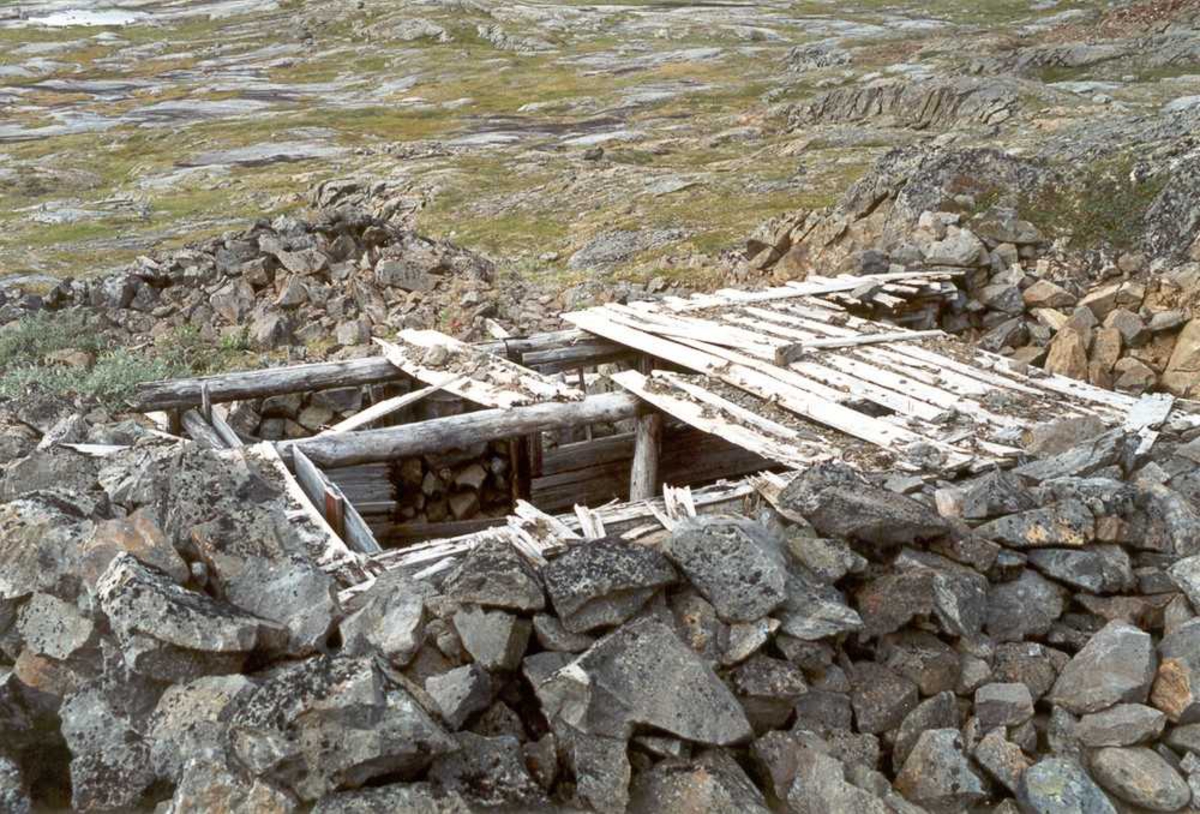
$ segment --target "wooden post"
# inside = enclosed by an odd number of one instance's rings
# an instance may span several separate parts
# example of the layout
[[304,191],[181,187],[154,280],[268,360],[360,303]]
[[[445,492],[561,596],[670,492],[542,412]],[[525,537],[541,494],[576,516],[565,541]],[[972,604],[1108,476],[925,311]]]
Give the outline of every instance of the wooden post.
[[[653,498],[658,492],[658,477],[662,432],[662,412],[654,411],[637,417],[634,453],[631,467],[630,482],[630,501],[643,500]],[[641,359],[639,366],[645,375],[650,375],[653,368],[653,359],[647,356]]]

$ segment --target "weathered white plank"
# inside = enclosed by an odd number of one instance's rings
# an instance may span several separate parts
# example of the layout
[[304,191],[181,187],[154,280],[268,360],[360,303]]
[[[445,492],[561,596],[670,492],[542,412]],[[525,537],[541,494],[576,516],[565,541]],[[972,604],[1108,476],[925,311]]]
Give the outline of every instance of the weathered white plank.
[[[383,349],[386,358],[403,371],[427,384],[439,385],[448,392],[485,406],[506,408],[548,401],[577,401],[584,397],[583,393],[559,380],[544,376],[499,356],[485,353],[437,331],[405,330],[399,335],[404,344],[396,344],[376,338],[375,342]],[[451,357],[445,369],[428,367],[422,361],[427,350],[438,346],[443,347]]]
[[[636,371],[624,371],[611,377],[614,382],[682,421],[700,430],[722,438],[736,445],[788,466],[804,466],[820,460],[828,460],[836,451],[818,444],[801,442],[793,433],[790,438],[783,434],[772,436],[764,434],[761,423],[755,421],[755,426],[744,426],[736,421],[739,416],[735,411],[728,411],[728,418],[724,418],[692,400],[686,390],[671,391],[664,385],[673,380],[655,377],[656,385],[652,387],[646,376]],[[711,394],[706,403],[721,409],[728,403],[715,394]]]
[[431,385],[413,392],[383,400],[332,426],[320,434],[330,435],[354,431],[387,416],[406,408],[439,391],[458,384],[471,377],[463,375],[441,384]]
[[[332,481],[300,450],[293,450],[293,463],[298,481],[313,505],[317,507],[335,534],[339,532],[350,549],[359,553],[370,555],[382,550],[366,522],[340,488]],[[329,516],[330,500],[337,503],[340,514],[335,523]]]

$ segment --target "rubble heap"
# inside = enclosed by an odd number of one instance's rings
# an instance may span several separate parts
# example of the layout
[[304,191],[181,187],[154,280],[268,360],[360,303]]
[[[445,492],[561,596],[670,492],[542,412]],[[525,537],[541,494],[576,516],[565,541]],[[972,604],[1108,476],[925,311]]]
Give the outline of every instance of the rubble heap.
[[65,280],[43,295],[0,290],[0,325],[33,310],[81,307],[97,314],[97,328],[112,333],[124,346],[143,336],[158,339],[180,329],[192,329],[210,343],[229,336],[261,352],[291,348],[300,357],[306,345],[335,343],[327,351],[349,348],[361,351],[373,332],[444,324],[450,310],[456,315],[455,333],[482,336],[483,320],[494,315],[530,331],[539,330],[551,317],[517,280],[499,287],[495,266],[480,255],[419,235],[403,221],[382,219],[353,206],[320,209],[312,222],[288,216],[259,222],[242,232],[210,240],[155,258],[144,257],[124,272],[90,280]]
[[[273,471],[247,451],[204,451],[124,427],[128,448],[96,459],[50,444],[8,467],[0,494],[0,659],[0,798],[9,812],[56,805],[80,811],[445,811],[508,810],[634,812],[871,812],[1187,810],[1200,786],[1200,619],[1200,438],[1162,438],[1151,447],[1119,430],[1091,437],[1075,424],[1048,428],[1037,440],[1040,458],[960,482],[924,484],[917,478],[870,479],[843,463],[822,464],[798,473],[781,493],[742,516],[697,517],[632,541],[613,537],[576,542],[543,565],[493,539],[425,578],[396,569],[351,592],[316,565],[314,532],[289,516]],[[93,441],[114,436],[110,427],[83,427]]]

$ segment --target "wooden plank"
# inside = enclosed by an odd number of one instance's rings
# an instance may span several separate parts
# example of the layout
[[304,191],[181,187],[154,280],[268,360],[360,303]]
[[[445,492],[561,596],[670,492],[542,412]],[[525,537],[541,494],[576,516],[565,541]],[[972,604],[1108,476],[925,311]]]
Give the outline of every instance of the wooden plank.
[[799,360],[811,351],[918,340],[935,337],[946,337],[945,333],[940,330],[884,332],[840,339],[815,339],[796,342],[789,345],[777,347],[775,353],[775,364],[786,366]]
[[[493,407],[513,407],[551,400],[562,401],[579,401],[585,396],[581,391],[496,355],[487,354],[440,332],[427,330],[405,330],[399,335],[404,344],[400,345],[376,339],[387,359],[410,375],[428,384],[440,385],[449,392],[476,403]],[[428,367],[423,362],[426,352],[435,347],[445,348],[449,358],[445,369]],[[466,379],[459,379],[462,373],[468,374]]]
[[293,450],[293,463],[298,481],[313,505],[322,509],[324,517],[335,534],[344,539],[351,550],[368,555],[377,553],[381,548],[369,526],[352,503],[347,499],[340,487],[326,476],[302,451]]
[[[794,438],[790,439],[765,435],[760,426],[747,427],[733,421],[734,415],[731,410],[729,419],[710,415],[710,411],[688,398],[687,392],[679,389],[675,395],[661,385],[651,387],[649,378],[636,371],[624,371],[612,376],[613,381],[691,426],[719,437],[769,459],[777,461],[787,466],[803,466],[832,457],[829,448],[820,449],[817,444],[805,444]],[[669,379],[659,379],[660,383]]]
[[762,398],[775,399],[781,407],[852,436],[885,448],[925,440],[915,433],[889,425],[832,401],[802,390],[752,367],[728,363],[744,357],[728,352],[734,359],[723,359],[707,349],[701,350],[684,343],[674,342],[621,325],[593,311],[563,315],[566,319],[584,329],[698,372],[716,375],[724,381]]
[[358,413],[339,422],[320,434],[327,435],[350,432],[365,426],[414,404],[428,396],[441,390],[469,379],[468,375],[463,375],[442,384],[431,385],[416,391],[384,400],[373,405]]
[[328,569],[350,562],[357,562],[357,558],[342,539],[335,533],[323,516],[310,501],[303,487],[288,469],[275,447],[269,441],[245,447],[245,451],[263,459],[282,481],[286,493],[309,521],[325,536],[326,548],[318,558],[317,564]]
[[321,466],[336,467],[391,460],[443,450],[465,448],[480,442],[516,437],[590,423],[605,423],[633,417],[638,413],[638,399],[623,393],[608,393],[572,402],[554,402],[514,408],[485,410],[394,427],[279,442],[280,454],[287,458],[296,447],[302,449],[308,457]]

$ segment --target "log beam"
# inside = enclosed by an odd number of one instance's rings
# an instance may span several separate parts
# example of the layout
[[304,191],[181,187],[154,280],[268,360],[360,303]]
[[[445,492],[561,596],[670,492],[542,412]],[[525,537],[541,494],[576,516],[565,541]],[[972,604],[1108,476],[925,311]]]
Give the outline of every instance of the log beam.
[[[202,405],[204,388],[208,390],[210,404],[261,398],[274,395],[339,387],[372,385],[396,380],[405,375],[382,356],[347,361],[316,363],[195,378],[185,378],[146,383],[139,387],[130,401],[131,408],[141,412],[192,408]],[[513,359],[529,367],[535,366],[553,370],[599,364],[628,352],[615,343],[595,337],[579,329],[572,329],[481,343],[473,346],[480,350]]]
[[630,479],[630,501],[646,500],[654,497],[658,491],[659,458],[660,454],[663,422],[661,413],[656,412],[638,417],[635,438],[635,444]]
[[590,423],[610,422],[635,417],[641,409],[639,398],[626,393],[608,393],[573,402],[554,402],[504,409],[489,409],[417,423],[339,435],[331,435],[281,442],[277,446],[284,459],[290,458],[292,448],[298,448],[319,466],[339,467],[365,463],[387,461],[449,449],[464,448],[480,442],[510,438]]

